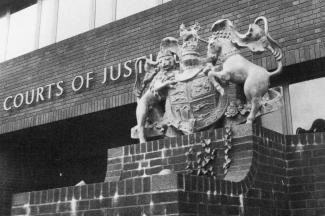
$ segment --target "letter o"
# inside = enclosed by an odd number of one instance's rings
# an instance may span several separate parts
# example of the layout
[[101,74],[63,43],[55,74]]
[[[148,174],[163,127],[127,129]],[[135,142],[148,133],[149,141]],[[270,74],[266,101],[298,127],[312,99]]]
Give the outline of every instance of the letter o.
[[[75,77],[72,82],[72,87],[73,91],[77,92],[78,91],[83,87],[84,82],[84,78],[81,76],[79,75]],[[77,88],[75,83],[76,81],[77,80],[80,79],[80,83],[78,87]]]
[[[23,94],[21,93],[17,94],[14,98],[14,99],[13,103],[14,107],[18,108],[23,104],[24,98]],[[18,104],[17,101],[20,96],[20,99],[18,100],[20,100]]]

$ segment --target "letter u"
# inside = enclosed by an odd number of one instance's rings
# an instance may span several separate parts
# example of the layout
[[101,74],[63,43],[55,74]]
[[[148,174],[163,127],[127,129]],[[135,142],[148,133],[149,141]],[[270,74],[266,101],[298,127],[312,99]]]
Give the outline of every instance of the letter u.
[[35,92],[34,94],[34,89],[32,89],[31,92],[31,98],[29,101],[29,91],[26,91],[25,98],[25,103],[28,105],[32,104],[34,102]]
[[121,63],[119,63],[118,66],[118,72],[115,78],[113,74],[114,72],[114,70],[113,66],[110,66],[110,78],[113,82],[114,81],[120,78],[121,74]]

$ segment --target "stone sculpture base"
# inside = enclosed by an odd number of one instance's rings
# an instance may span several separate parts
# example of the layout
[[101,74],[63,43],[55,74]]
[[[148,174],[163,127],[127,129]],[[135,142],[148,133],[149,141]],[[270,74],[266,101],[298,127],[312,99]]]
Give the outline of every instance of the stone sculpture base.
[[[12,205],[12,215],[47,216],[106,216],[117,215],[121,216],[168,215],[197,215],[230,216],[234,215],[261,216],[270,216],[301,215],[308,216],[325,214],[324,200],[325,196],[324,180],[325,172],[325,133],[309,134],[286,136],[257,126],[247,125],[241,125],[232,127],[232,148],[226,154],[223,138],[225,134],[225,129],[221,129],[145,143],[126,146],[108,150],[108,164],[106,182],[81,186],[76,186],[17,194],[14,195]],[[216,177],[199,176],[187,174],[185,153],[192,147],[196,151],[201,149],[201,138],[211,140],[211,148],[215,148],[218,155],[215,165],[217,172]],[[232,160],[228,169],[223,168],[225,154]],[[174,173],[162,175],[157,174],[163,169],[172,169]]]

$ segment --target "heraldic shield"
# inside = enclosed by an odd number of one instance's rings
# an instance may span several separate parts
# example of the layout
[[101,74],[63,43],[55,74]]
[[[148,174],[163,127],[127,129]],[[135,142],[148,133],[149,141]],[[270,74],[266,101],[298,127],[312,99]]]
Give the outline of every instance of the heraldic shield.
[[173,88],[169,89],[166,100],[166,108],[165,117],[167,125],[181,131],[186,134],[196,132],[208,127],[220,120],[223,116],[228,104],[227,87],[224,95],[219,94],[205,75],[199,73],[199,74],[187,80],[177,83]]

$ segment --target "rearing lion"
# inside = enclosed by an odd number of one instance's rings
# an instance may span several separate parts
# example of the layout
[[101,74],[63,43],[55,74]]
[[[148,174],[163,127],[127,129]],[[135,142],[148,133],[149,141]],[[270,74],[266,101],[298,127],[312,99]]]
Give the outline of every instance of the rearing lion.
[[[219,81],[225,82],[229,81],[238,84],[244,84],[244,91],[247,101],[251,103],[251,110],[247,118],[246,123],[252,123],[261,105],[260,103],[263,96],[268,91],[270,77],[280,73],[283,67],[281,62],[282,56],[282,52],[277,42],[271,38],[268,32],[268,25],[266,17],[258,17],[249,27],[247,34],[241,34],[235,30],[233,23],[227,19],[220,20],[214,23],[212,27],[213,35],[209,38],[208,51],[208,62],[210,62],[204,71],[209,77],[210,80],[218,91],[223,95],[223,88],[220,86]],[[267,71],[266,69],[249,61],[239,54],[239,48],[247,47],[254,52],[262,52],[267,49],[271,51],[277,62],[277,69],[272,72]],[[264,30],[256,24],[261,20],[264,21]]]

